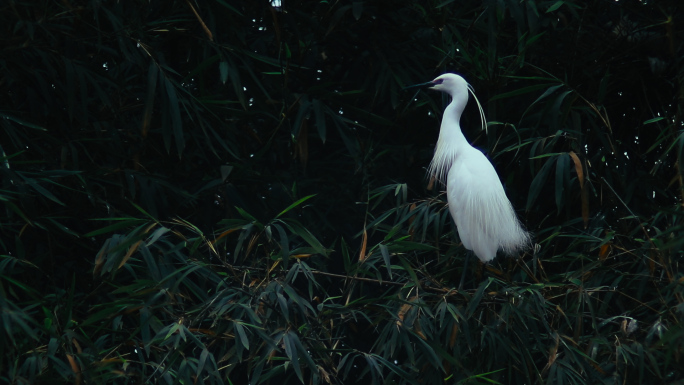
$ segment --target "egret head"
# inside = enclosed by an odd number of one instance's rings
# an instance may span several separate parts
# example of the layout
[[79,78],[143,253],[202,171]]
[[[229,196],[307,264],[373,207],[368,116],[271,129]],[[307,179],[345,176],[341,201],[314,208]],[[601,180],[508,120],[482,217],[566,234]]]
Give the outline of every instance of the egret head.
[[460,106],[461,110],[464,108],[468,100],[468,91],[472,94],[477,104],[480,114],[482,129],[486,130],[487,128],[486,119],[481,105],[474,93],[472,86],[466,82],[464,78],[459,75],[451,73],[446,73],[439,76],[433,80],[428,82],[406,87],[403,89],[420,88],[425,88],[448,93],[456,103]]
[[441,75],[430,82],[426,83],[427,88],[447,93],[454,97],[463,94],[467,101],[469,85],[464,78],[458,75],[450,73]]

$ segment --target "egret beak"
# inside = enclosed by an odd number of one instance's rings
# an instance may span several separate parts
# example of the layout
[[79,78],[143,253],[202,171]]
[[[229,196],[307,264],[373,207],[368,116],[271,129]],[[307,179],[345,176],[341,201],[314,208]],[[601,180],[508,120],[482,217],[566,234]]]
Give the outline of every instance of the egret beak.
[[404,90],[408,90],[418,88],[418,89],[429,88],[433,87],[436,84],[432,81],[427,82],[423,83],[407,86],[402,89]]

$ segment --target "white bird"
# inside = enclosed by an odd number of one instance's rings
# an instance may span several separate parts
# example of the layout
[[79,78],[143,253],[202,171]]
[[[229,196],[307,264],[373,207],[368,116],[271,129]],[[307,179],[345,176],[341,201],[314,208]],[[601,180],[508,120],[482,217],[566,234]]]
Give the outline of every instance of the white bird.
[[487,129],[483,110],[470,85],[459,75],[446,73],[429,82],[411,87],[429,88],[449,94],[452,100],[446,108],[442,118],[439,136],[434,155],[429,167],[428,172],[442,182],[446,180],[447,198],[450,213],[457,227],[459,237],[466,249],[473,251],[480,261],[486,263],[495,259],[498,249],[511,256],[530,247],[530,236],[521,225],[492,164],[482,152],[470,145],[461,131],[460,119],[468,100],[469,92],[473,93],[479,108],[483,129]]

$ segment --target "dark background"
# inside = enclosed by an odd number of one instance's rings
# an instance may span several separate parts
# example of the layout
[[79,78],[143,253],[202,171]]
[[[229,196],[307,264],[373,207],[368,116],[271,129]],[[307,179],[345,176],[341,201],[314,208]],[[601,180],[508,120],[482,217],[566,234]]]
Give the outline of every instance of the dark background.
[[[10,383],[117,383],[502,384],[681,383],[684,351],[682,249],[683,54],[682,5],[679,1],[288,1],[274,5],[266,1],[10,1],[0,4],[0,208],[0,379]],[[491,159],[523,224],[532,234],[538,248],[516,258],[500,257],[486,268],[472,263],[462,292],[456,292],[465,257],[440,188],[426,177],[446,99],[441,94],[401,90],[405,86],[430,80],[445,72],[458,72],[473,86],[490,123],[487,132],[479,131],[479,116],[472,98],[461,121],[465,136]]]

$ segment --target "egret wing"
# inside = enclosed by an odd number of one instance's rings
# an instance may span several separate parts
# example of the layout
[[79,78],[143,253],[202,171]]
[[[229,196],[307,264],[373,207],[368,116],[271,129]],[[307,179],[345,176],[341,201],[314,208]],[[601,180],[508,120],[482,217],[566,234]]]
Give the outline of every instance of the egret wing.
[[456,224],[460,238],[466,248],[474,251],[480,260],[487,262],[495,258],[498,248],[509,254],[519,250],[529,243],[529,236],[521,227],[495,170],[487,158],[479,150],[472,148],[462,152],[449,171],[447,182],[447,195],[450,212]]

